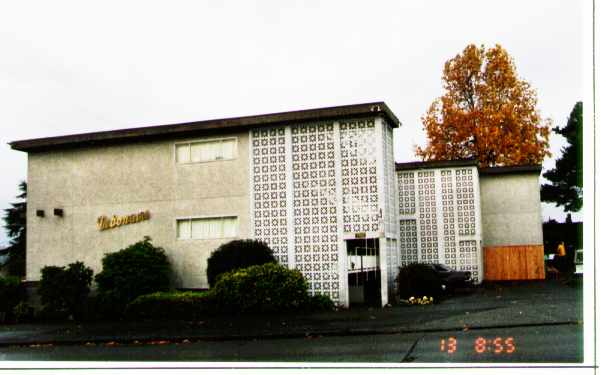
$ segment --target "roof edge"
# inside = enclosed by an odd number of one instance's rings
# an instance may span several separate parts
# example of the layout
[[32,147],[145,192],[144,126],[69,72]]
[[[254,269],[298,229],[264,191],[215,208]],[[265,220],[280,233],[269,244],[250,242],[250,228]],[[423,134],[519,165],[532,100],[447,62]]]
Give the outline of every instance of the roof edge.
[[468,159],[442,160],[421,161],[398,163],[396,163],[396,171],[442,168],[470,166],[477,166],[480,175],[520,174],[527,173],[540,173],[542,169],[542,165],[539,164],[533,165],[497,166],[484,168],[478,167],[478,160],[474,158]]
[[412,162],[395,163],[396,171],[403,170],[430,169],[437,168],[455,167],[466,166],[478,166],[478,161],[474,158],[467,159],[443,160],[418,161]]
[[489,175],[512,174],[518,174],[535,173],[539,175],[542,169],[542,165],[519,165],[515,166],[507,166],[493,167],[479,168],[479,175]]
[[348,117],[375,115],[381,115],[389,122],[390,127],[397,127],[401,125],[400,121],[383,101],[348,105],[299,110],[238,117],[159,125],[66,135],[13,141],[8,143],[12,149],[26,152],[79,146],[84,145],[103,143],[125,142],[153,138],[169,136],[187,135],[191,133],[220,132],[232,129],[247,129],[265,126],[272,126],[284,123],[295,123],[304,121],[327,120]]

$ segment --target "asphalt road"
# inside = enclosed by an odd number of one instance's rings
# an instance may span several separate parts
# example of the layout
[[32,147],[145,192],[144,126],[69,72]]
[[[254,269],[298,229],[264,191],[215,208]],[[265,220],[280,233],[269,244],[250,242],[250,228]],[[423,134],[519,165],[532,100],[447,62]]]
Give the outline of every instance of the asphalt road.
[[583,361],[583,342],[582,325],[566,324],[462,331],[325,337],[309,337],[298,339],[211,341],[120,345],[112,344],[21,347],[17,346],[0,348],[0,361],[134,361],[237,362],[273,362],[400,363],[404,362],[441,363],[450,362],[461,363],[484,362],[496,363],[525,362],[547,363],[552,362],[566,362],[575,363]]

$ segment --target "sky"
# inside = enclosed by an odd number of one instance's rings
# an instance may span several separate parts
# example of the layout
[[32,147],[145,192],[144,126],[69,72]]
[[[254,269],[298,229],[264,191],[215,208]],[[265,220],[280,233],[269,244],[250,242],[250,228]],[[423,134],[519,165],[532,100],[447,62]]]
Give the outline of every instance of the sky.
[[[18,183],[27,178],[27,154],[9,149],[8,141],[78,133],[241,116],[384,100],[403,124],[395,133],[395,157],[398,162],[416,160],[413,146],[426,144],[420,118],[434,99],[443,94],[441,76],[444,62],[460,53],[469,44],[502,45],[515,60],[518,75],[536,88],[541,117],[551,119],[555,125],[564,126],[575,103],[584,99],[583,62],[583,1],[521,1],[307,1],[115,1],[89,2],[56,0],[51,2],[7,2],[0,13],[0,163],[3,172],[0,181],[0,209],[8,208],[18,193]],[[561,136],[551,135],[551,157],[544,161],[544,170],[553,167],[564,143]],[[563,221],[565,216],[561,209],[544,203],[542,217]],[[0,234],[0,246],[8,241],[3,230]]]

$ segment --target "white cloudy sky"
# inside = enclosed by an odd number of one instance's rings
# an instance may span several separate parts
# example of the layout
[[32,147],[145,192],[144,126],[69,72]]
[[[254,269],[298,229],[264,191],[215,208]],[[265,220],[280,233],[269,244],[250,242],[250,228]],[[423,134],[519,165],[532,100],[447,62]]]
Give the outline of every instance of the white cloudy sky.
[[[54,0],[50,2],[5,2],[0,13],[0,162],[3,170],[0,182],[0,209],[7,208],[17,193],[17,182],[26,179],[26,154],[9,149],[7,141],[120,128],[238,116],[384,100],[404,124],[395,134],[396,161],[414,160],[413,145],[425,143],[420,118],[434,98],[441,95],[441,72],[444,62],[463,50],[467,44],[501,44],[514,57],[519,75],[537,88],[540,113],[562,127],[576,101],[583,100],[583,1],[374,1],[161,1],[106,1],[90,2]],[[544,217],[565,218],[561,210],[544,205]],[[553,155],[560,155],[561,137],[552,137]],[[546,160],[544,167],[553,166],[554,160]],[[2,231],[0,245],[7,240]]]

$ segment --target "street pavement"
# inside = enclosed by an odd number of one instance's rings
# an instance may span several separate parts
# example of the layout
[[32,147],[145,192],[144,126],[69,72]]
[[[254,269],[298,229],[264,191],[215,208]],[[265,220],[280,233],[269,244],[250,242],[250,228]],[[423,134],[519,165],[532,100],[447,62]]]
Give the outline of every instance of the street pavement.
[[[582,361],[582,286],[568,286],[555,281],[487,285],[453,296],[433,305],[413,306],[400,305],[386,308],[360,308],[308,315],[220,317],[193,322],[138,322],[7,325],[0,328],[0,360],[91,360],[100,358],[106,360],[241,361],[323,361],[425,362],[496,361],[523,361],[537,358],[541,361]],[[440,348],[442,338],[458,340],[457,349],[450,353]],[[485,351],[480,354],[475,346],[478,337],[487,340]],[[510,353],[506,352],[511,345],[517,347]]]

